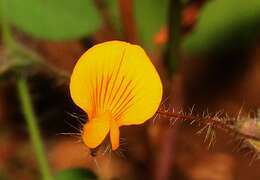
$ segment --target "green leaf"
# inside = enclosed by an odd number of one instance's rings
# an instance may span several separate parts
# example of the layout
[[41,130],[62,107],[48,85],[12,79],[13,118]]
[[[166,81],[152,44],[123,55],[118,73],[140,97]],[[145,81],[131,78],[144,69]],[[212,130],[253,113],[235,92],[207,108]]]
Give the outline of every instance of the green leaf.
[[29,34],[34,37],[43,39],[52,40],[67,40],[79,38],[89,35],[97,30],[101,24],[100,16],[99,15],[92,0],[28,0],[6,0],[7,8],[7,13],[12,23],[19,29]]
[[163,26],[166,26],[167,19],[168,5],[169,0],[134,0],[134,4],[135,16],[137,25],[138,35],[141,41],[145,47],[151,50],[155,49],[154,38],[155,34],[158,33]]
[[72,168],[74,169],[70,169],[64,170],[60,172],[55,176],[55,180],[97,180],[97,179],[96,175],[92,172],[88,170],[81,168]]
[[244,48],[251,44],[255,38],[255,36],[259,34],[260,26],[260,0],[251,0],[247,1],[243,0],[212,0],[202,9],[196,26],[194,30],[185,40],[183,46],[187,53],[191,55],[195,55],[201,53],[222,52],[230,48],[236,49],[239,48]]

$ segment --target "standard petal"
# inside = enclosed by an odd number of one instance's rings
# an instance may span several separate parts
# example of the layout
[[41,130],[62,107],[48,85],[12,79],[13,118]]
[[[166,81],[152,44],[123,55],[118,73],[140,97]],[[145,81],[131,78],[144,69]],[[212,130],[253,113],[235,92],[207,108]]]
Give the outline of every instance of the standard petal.
[[124,125],[141,124],[154,115],[160,103],[162,95],[162,86],[160,78],[156,70],[147,55],[141,47],[120,41],[110,41],[95,46],[87,51],[79,60],[73,72],[71,79],[71,95],[76,104],[88,113],[90,120],[99,115],[107,111],[112,113],[119,126]]
[[162,96],[162,84],[159,76],[157,72],[152,63],[142,48],[138,46],[134,45],[128,45],[126,49],[124,61],[122,69],[122,76],[125,76],[126,81],[130,83],[126,85],[127,90],[123,90],[117,95],[120,96],[120,93],[124,91],[123,97],[119,97],[121,100],[115,111],[113,108],[113,114],[115,119],[119,125],[130,125],[139,124],[143,123],[154,115],[160,104]]
[[117,87],[114,86],[118,86],[117,82],[120,65],[120,61],[122,57],[122,53],[127,43],[123,42],[116,41],[112,41],[96,45],[91,48],[82,55],[76,64],[76,65],[71,76],[70,87],[71,96],[74,102],[81,108],[88,113],[90,120],[99,114],[101,114],[107,110],[105,109],[109,109],[107,106],[109,99],[112,99],[111,91]]

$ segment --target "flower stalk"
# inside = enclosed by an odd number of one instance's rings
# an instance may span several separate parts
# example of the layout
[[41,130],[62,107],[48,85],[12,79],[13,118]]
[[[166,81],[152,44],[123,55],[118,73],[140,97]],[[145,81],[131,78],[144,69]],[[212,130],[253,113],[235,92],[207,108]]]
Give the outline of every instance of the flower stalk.
[[37,123],[37,119],[32,105],[31,98],[28,87],[27,81],[25,77],[18,77],[17,80],[17,86],[18,94],[20,101],[23,114],[27,124],[31,140],[35,153],[38,164],[39,167],[42,175],[42,179],[45,180],[52,180],[52,178],[49,169],[47,160],[45,154],[44,150],[44,146],[42,142],[39,128]]
[[[23,114],[27,125],[31,140],[35,153],[38,164],[42,177],[43,180],[51,180],[53,179],[50,172],[44,150],[44,146],[41,139],[40,132],[37,122],[38,121],[33,108],[31,97],[29,91],[28,84],[26,79],[23,75],[19,75],[16,80],[17,86],[17,90],[18,96],[20,101]],[[13,53],[18,56],[22,54],[16,53],[17,49],[20,46],[15,41],[12,35],[6,11],[6,1],[4,0],[0,0],[0,20],[1,24],[2,42],[5,48],[12,53]]]

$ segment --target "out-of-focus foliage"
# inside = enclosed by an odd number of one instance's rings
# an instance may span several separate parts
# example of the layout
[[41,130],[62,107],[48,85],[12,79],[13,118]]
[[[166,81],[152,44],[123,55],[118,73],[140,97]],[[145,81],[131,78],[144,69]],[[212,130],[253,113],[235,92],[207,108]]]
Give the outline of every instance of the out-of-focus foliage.
[[134,3],[135,16],[137,25],[138,34],[141,41],[144,45],[145,47],[151,49],[152,51],[155,45],[154,42],[154,38],[155,34],[159,32],[162,27],[166,25],[167,20],[168,0],[153,1],[149,0],[135,0]]
[[96,175],[92,172],[88,170],[80,168],[72,168],[74,169],[70,169],[64,170],[60,172],[55,176],[55,180],[95,180],[97,179]]
[[41,38],[49,40],[64,40],[80,38],[88,35],[96,31],[99,27],[101,23],[100,17],[96,9],[92,0],[28,0],[6,0],[7,10],[8,15],[12,23],[18,28],[34,37]]
[[1,174],[0,176],[0,180],[4,180],[4,178]]
[[184,43],[184,48],[188,54],[196,55],[196,54],[217,52],[219,53],[230,48],[243,48],[248,46],[252,41],[256,37],[257,33],[260,34],[260,0],[251,0],[247,1],[243,0],[213,0],[208,2],[202,10],[198,20],[198,22],[194,30],[186,39]]
[[114,27],[119,34],[121,34],[122,30],[121,20],[120,16],[118,0],[108,0],[104,2],[107,4],[106,5],[109,15],[111,22]]

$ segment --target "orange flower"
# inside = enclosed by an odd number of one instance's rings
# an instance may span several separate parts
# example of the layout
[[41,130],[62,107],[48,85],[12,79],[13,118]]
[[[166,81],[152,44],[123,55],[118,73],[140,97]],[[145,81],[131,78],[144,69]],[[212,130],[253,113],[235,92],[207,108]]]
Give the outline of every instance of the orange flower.
[[119,135],[120,137],[119,127],[127,125],[137,125],[143,123],[154,115],[159,106],[162,96],[162,86],[160,78],[156,70],[143,49],[139,46],[119,41],[108,41],[94,46],[84,53],[77,62],[75,67],[71,76],[70,87],[71,96],[76,105],[77,105],[87,113],[89,119],[83,128],[82,134],[83,142],[90,148],[95,148],[100,145],[110,131],[110,139],[113,151],[117,149],[119,145]]

